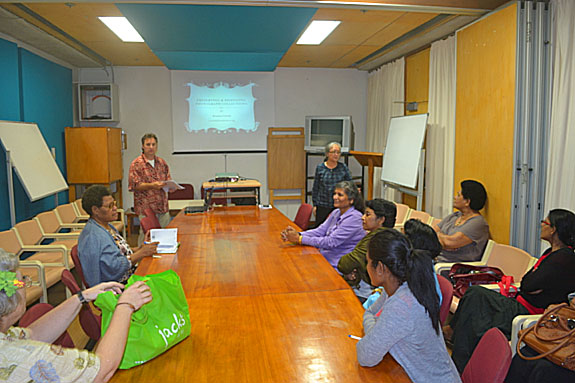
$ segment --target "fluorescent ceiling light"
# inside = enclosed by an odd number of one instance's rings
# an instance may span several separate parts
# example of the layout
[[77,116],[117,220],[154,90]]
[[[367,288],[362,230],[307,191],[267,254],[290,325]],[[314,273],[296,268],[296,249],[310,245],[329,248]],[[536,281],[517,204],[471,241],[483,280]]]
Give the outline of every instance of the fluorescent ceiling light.
[[99,17],[100,20],[119,37],[122,41],[127,42],[144,42],[143,38],[140,35],[136,30],[125,17]]
[[319,45],[340,23],[340,21],[314,20],[308,27],[297,42],[298,45]]

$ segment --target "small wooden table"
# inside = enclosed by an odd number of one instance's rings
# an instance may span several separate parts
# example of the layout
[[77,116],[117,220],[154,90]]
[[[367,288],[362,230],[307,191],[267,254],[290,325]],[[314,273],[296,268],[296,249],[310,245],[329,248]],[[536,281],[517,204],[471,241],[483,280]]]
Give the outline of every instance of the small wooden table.
[[[224,198],[231,201],[236,198],[255,198],[256,205],[260,203],[260,194],[261,182],[254,180],[242,180],[235,182],[204,182],[202,185],[202,198],[207,189],[214,189],[212,199],[219,199]],[[246,189],[241,191],[237,189]]]
[[193,215],[178,214],[169,226],[177,227],[181,245],[176,255],[165,255],[160,259],[145,258],[136,272],[142,275],[173,269],[180,275],[190,309],[191,335],[173,348],[141,366],[117,372],[111,382],[197,382],[201,383],[222,382],[410,382],[405,372],[389,354],[378,366],[369,369],[359,366],[356,357],[355,340],[349,339],[348,334],[362,335],[362,307],[350,288],[314,247],[288,245],[281,240],[280,231],[292,222],[275,209],[263,209],[253,206],[238,207],[218,207],[211,211]]

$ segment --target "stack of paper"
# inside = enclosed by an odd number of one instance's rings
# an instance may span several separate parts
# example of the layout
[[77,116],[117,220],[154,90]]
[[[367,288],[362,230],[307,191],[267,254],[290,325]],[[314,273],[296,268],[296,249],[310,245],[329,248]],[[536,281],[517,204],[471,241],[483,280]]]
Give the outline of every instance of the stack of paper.
[[159,242],[156,253],[160,254],[167,254],[176,253],[179,245],[177,241],[177,228],[172,228],[168,229],[150,229],[150,242]]

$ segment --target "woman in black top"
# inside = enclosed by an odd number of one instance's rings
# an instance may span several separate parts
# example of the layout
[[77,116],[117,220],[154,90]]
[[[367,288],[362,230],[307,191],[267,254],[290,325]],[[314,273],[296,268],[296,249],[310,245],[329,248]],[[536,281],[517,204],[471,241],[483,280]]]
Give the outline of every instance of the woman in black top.
[[546,219],[541,222],[541,239],[548,241],[551,245],[527,274],[522,279],[519,293],[516,299],[507,298],[495,291],[489,290],[479,286],[472,286],[461,299],[456,312],[450,324],[444,328],[444,333],[453,340],[453,352],[452,356],[459,371],[463,370],[478,342],[485,332],[492,327],[497,327],[510,339],[512,319],[517,315],[536,314],[543,313],[546,307],[552,304],[567,302],[568,293],[575,291],[575,255],[573,249],[575,242],[575,214],[569,211],[561,209],[556,209],[551,211]]

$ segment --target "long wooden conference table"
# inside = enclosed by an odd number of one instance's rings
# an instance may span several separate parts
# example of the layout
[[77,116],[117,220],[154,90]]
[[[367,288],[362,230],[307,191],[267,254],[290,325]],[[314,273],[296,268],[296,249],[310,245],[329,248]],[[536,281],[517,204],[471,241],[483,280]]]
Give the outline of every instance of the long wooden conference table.
[[117,372],[111,382],[350,382],[410,382],[401,366],[388,354],[376,368],[359,367],[356,357],[356,341],[349,338],[349,334],[362,336],[362,307],[352,291],[315,248],[285,244],[280,237],[281,231],[292,222],[275,209],[260,209],[256,206],[240,207],[220,207],[205,213],[190,215],[178,214],[169,227],[177,227],[181,245],[176,255],[165,255],[160,259],[145,259],[138,268],[138,274],[143,275],[174,269],[181,278],[189,306],[192,329],[189,337],[165,353],[141,366]]

